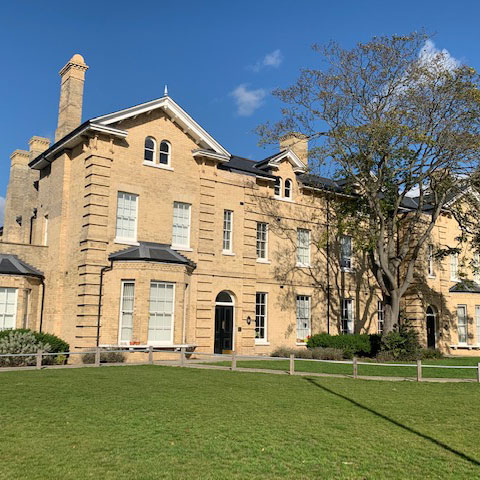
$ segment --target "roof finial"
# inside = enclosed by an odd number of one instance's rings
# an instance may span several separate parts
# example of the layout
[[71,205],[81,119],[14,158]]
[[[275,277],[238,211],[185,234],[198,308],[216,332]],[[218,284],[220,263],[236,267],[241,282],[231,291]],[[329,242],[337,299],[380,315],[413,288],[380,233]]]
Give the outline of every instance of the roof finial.
[[165,85],[164,92],[164,96],[168,96],[168,88],[166,83]]

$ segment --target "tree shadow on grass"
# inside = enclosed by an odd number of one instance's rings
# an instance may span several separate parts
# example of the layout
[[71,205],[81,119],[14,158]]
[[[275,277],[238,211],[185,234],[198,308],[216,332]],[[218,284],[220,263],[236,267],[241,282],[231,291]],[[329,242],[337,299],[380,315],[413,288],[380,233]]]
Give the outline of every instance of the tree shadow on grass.
[[311,378],[303,377],[307,382],[320,389],[347,401],[355,406],[380,418],[406,431],[431,442],[435,445],[471,463],[476,466],[480,466],[480,462],[474,458],[449,446],[446,444],[432,437],[399,422],[389,417],[346,396],[318,383],[318,380]]

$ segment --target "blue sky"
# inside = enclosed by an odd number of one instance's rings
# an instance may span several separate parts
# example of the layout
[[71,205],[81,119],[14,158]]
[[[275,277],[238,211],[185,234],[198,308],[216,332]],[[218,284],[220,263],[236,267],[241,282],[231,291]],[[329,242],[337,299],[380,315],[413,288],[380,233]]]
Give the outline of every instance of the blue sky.
[[315,66],[317,58],[310,48],[313,43],[324,43],[333,39],[348,47],[375,35],[408,33],[422,28],[434,34],[435,47],[448,50],[452,56],[478,69],[480,62],[480,30],[478,26],[480,1],[408,1],[397,2],[360,0],[338,1],[284,0],[230,1],[92,1],[48,2],[5,0],[0,9],[0,49],[2,61],[0,80],[0,222],[9,173],[9,155],[17,148],[28,149],[28,140],[33,135],[53,137],[56,126],[60,80],[58,71],[74,53],[81,53],[89,66],[85,83],[83,120],[162,96],[164,85],[168,84],[169,94],[211,134],[232,153],[254,159],[263,158],[273,151],[259,148],[252,130],[261,122],[278,119],[280,104],[270,96],[271,89],[287,86],[295,81],[300,68]]

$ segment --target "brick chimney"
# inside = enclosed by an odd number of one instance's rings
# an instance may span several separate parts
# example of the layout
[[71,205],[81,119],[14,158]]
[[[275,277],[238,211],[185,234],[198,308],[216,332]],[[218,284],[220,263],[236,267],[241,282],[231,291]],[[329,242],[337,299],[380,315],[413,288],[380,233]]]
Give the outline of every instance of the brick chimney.
[[81,55],[75,54],[60,71],[61,81],[61,89],[59,106],[58,123],[55,135],[55,142],[59,140],[69,133],[81,124],[84,85],[85,73],[88,68]]
[[298,156],[301,161],[308,165],[308,138],[306,135],[299,133],[293,132],[288,134],[281,137],[279,142],[281,151],[285,150],[289,148]]
[[29,161],[31,161],[50,147],[50,139],[44,137],[34,136],[29,140]]

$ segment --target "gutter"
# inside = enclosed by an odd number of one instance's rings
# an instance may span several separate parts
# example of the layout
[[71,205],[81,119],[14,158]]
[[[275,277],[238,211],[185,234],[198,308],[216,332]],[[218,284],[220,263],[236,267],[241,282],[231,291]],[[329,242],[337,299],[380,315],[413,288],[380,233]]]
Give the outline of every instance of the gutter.
[[45,282],[43,277],[44,276],[40,277],[42,286],[42,293],[41,302],[40,317],[39,330],[40,334],[42,332],[43,320],[44,311],[45,291]]

